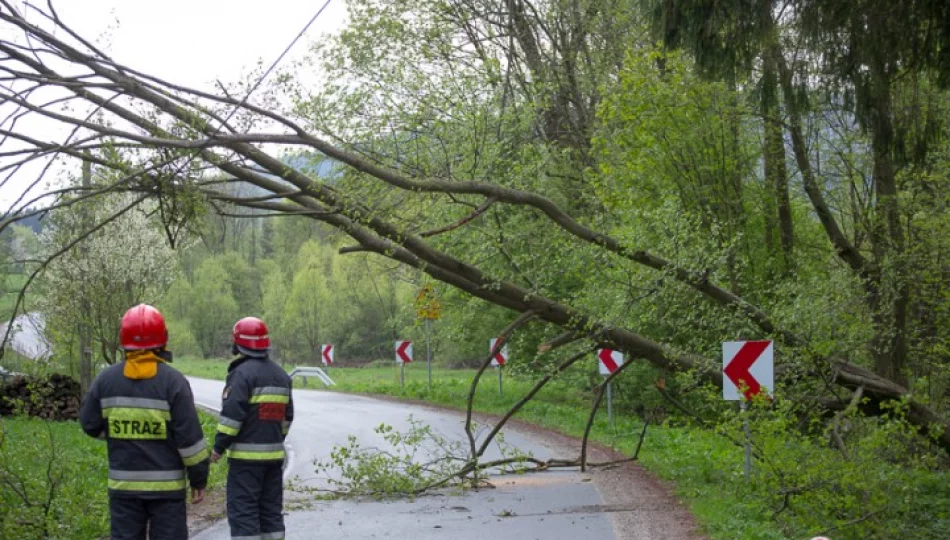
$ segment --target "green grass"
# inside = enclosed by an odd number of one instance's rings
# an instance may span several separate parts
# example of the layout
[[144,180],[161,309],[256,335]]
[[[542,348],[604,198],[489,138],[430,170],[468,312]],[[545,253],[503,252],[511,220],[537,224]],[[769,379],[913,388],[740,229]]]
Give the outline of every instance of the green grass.
[[27,276],[23,274],[11,274],[6,276],[6,282],[4,290],[8,292],[0,292],[0,321],[6,322],[13,310],[21,287],[25,284]]
[[[0,417],[0,538],[30,539],[35,538],[97,538],[108,535],[109,521],[107,486],[108,467],[105,443],[87,436],[76,422],[54,422],[22,417]],[[225,484],[226,464],[212,465],[209,489],[219,488]],[[199,411],[206,440],[213,438],[217,420],[211,415]],[[51,477],[56,488],[54,497],[49,498]]]
[[[720,437],[698,429],[652,426],[639,456],[643,466],[658,476],[670,482],[674,491],[688,506],[705,532],[714,539],[784,539],[776,524],[769,519],[770,510],[742,494],[742,451]],[[399,367],[395,365],[375,365],[363,368],[332,367],[327,372],[337,385],[331,391],[384,395],[429,402],[463,410],[475,370],[432,369],[433,388],[427,392],[425,364],[410,364],[406,371],[406,389],[401,388]],[[582,437],[590,406],[589,398],[560,382],[552,380],[515,418],[577,437]],[[504,414],[535,383],[506,376],[503,381],[503,394],[499,396],[497,375],[494,369],[485,372],[478,388],[475,405],[477,411],[493,414]],[[604,412],[596,419],[591,436],[592,440],[612,446],[630,456],[634,450],[643,423],[634,418],[617,414],[614,429],[609,426]],[[220,379],[226,375],[227,361],[184,359],[175,365],[187,375]],[[311,388],[326,388],[312,377],[307,385]],[[295,380],[295,388],[303,387],[303,381]]]

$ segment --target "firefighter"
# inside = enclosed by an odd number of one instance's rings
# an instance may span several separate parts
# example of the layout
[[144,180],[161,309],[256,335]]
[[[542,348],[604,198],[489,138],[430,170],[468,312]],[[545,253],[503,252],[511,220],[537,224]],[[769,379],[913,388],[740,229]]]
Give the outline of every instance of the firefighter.
[[186,510],[186,488],[190,484],[193,504],[204,499],[209,467],[209,454],[189,384],[183,375],[166,364],[171,361],[171,353],[166,350],[167,332],[164,320],[159,311],[150,305],[140,304],[127,311],[121,320],[120,343],[124,351],[124,361],[109,367],[96,377],[81,406],[80,421],[83,429],[89,436],[106,439],[109,465],[108,482],[111,522],[111,539],[116,540],[145,540],[147,531],[150,540],[176,540],[188,537]]
[[222,399],[221,413],[211,460],[215,463],[226,451],[229,459],[229,468],[227,482],[227,514],[232,538],[284,539],[282,468],[285,456],[283,442],[289,430],[293,417],[292,384],[286,372],[268,357],[270,342],[266,325],[259,318],[247,317],[238,321],[233,328],[233,353],[239,355],[230,365]]

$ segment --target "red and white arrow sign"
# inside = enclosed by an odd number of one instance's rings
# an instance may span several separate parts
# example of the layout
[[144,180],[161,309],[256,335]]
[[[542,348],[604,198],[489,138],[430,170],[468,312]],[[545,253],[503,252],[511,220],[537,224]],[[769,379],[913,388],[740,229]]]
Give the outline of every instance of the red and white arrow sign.
[[395,341],[395,353],[397,363],[406,364],[412,362],[412,341]]
[[774,350],[772,341],[745,341],[741,342],[723,342],[723,396],[725,400],[741,400],[739,389],[744,388],[744,398],[750,400],[760,393],[771,391],[774,387]]
[[334,346],[331,344],[324,344],[321,346],[322,350],[322,363],[328,366],[333,364],[334,360]]
[[602,375],[609,375],[615,372],[624,362],[623,354],[619,351],[607,349],[599,349],[597,352],[599,363],[599,373]]
[[[508,347],[505,343],[494,355],[490,364],[495,367],[504,366],[508,359]],[[495,350],[495,346],[498,338],[491,338],[490,341],[490,353]]]

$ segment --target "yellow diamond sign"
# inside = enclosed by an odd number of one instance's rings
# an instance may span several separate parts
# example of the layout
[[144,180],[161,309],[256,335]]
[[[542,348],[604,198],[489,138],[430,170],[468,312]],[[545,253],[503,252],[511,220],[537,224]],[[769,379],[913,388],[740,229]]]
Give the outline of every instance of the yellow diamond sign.
[[441,307],[430,284],[425,284],[417,294],[414,303],[418,318],[427,319],[439,319]]

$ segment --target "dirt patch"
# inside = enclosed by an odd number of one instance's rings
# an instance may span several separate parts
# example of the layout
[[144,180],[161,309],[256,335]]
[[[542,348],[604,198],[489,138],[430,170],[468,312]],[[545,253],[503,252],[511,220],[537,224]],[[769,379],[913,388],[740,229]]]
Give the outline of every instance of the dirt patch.
[[[694,518],[682,503],[676,499],[669,487],[636,462],[629,462],[606,469],[591,470],[590,477],[605,502],[595,509],[588,507],[577,511],[609,513],[618,538],[650,540],[697,540],[707,538],[700,533]],[[519,432],[529,435],[554,451],[561,457],[570,458],[580,456],[581,439],[512,418],[507,425]],[[628,457],[603,445],[591,442],[588,446],[588,462],[606,462],[624,459]],[[411,404],[442,412],[453,412],[464,414],[464,410],[430,403],[425,401],[367,394],[360,394],[374,399]],[[474,413],[472,418],[483,424],[500,420],[501,416],[488,414]]]
[[226,491],[224,486],[219,486],[206,492],[206,499],[197,505],[188,503],[188,525],[190,537],[205,529],[226,518]]

